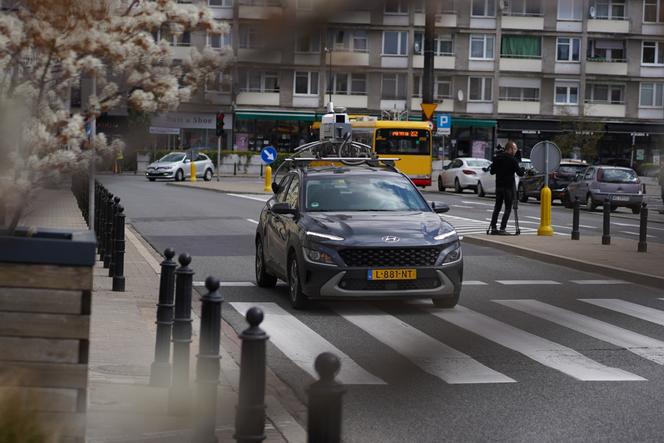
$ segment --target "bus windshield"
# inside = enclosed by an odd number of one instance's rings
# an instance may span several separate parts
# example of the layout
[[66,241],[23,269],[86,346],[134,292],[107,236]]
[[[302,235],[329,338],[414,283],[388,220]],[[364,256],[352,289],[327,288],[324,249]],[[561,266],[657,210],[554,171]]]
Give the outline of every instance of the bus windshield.
[[429,131],[425,130],[397,129],[377,129],[375,136],[375,150],[377,154],[423,155],[430,155],[430,141]]

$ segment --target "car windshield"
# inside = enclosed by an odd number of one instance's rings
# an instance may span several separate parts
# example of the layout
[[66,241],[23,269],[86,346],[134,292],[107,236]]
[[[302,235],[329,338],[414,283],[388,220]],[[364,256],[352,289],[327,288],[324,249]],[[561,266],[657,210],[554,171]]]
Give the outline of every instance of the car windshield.
[[562,165],[558,168],[558,172],[565,174],[568,174],[575,175],[579,172],[583,172],[587,167],[587,165]]
[[170,153],[163,157],[158,161],[163,162],[176,162],[184,160],[185,154],[175,153]]
[[466,160],[466,164],[470,167],[478,168],[487,167],[492,163],[488,160]]
[[525,170],[533,169],[534,168],[531,161],[521,161],[519,164],[519,166]]
[[598,180],[602,182],[609,183],[635,183],[639,180],[636,174],[633,170],[621,169],[602,169],[600,174],[598,174]]
[[306,183],[306,210],[314,212],[344,212],[367,211],[430,211],[429,207],[414,187],[411,182],[400,176],[390,176],[372,177],[364,175],[349,175],[344,177],[334,176],[309,178]]

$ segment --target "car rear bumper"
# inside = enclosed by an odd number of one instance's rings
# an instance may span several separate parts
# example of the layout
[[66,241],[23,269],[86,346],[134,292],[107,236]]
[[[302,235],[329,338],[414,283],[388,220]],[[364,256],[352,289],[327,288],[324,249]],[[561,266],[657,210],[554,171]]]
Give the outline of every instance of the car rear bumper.
[[634,194],[612,193],[591,193],[592,198],[594,202],[602,205],[608,198],[612,206],[627,207],[633,207],[640,206],[643,200],[643,194]]

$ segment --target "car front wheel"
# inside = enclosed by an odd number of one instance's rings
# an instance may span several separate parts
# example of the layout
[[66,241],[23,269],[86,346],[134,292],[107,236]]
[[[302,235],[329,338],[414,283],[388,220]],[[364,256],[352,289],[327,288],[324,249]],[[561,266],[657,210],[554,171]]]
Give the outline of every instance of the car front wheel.
[[175,181],[183,181],[184,179],[184,174],[182,170],[180,168],[176,173],[175,177]]
[[262,242],[260,239],[257,239],[256,244],[255,269],[256,282],[259,287],[271,288],[275,287],[277,282],[277,278],[267,272],[265,267],[264,254]]
[[596,210],[597,206],[593,201],[591,194],[588,194],[586,200],[586,209],[591,212]]
[[517,193],[518,195],[518,200],[523,203],[525,203],[528,201],[528,197],[525,192],[525,189],[523,185],[519,185]]
[[485,197],[485,195],[486,195],[482,185],[481,181],[478,181],[477,188],[477,193],[479,197]]
[[442,178],[443,177],[439,176],[437,181],[438,185],[438,190],[442,192],[445,191],[445,187],[444,187]]
[[301,309],[306,307],[307,301],[306,297],[302,292],[298,261],[295,253],[293,252],[289,258],[288,267],[288,278],[289,294],[291,305],[296,309]]
[[454,185],[454,189],[455,193],[461,193],[463,190],[460,185],[458,178],[455,178]]
[[213,174],[211,169],[207,169],[205,172],[204,177],[203,177],[205,181],[209,181],[213,178],[212,177]]

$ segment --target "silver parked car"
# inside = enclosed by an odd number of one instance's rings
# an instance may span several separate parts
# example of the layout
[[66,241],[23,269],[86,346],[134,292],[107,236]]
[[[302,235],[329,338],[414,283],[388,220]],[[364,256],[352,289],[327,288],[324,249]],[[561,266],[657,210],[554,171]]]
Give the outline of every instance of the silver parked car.
[[[171,152],[157,161],[150,164],[146,170],[146,176],[150,181],[154,181],[158,178],[169,179],[173,179],[176,181],[182,181],[191,176],[191,153],[187,152]],[[212,161],[205,154],[195,153],[195,159],[196,177],[201,178],[207,181],[212,179],[214,168]]]
[[583,172],[577,174],[575,180],[567,186],[567,201],[572,203],[576,197],[586,205],[586,209],[593,211],[596,207],[604,204],[605,200],[609,200],[612,211],[619,207],[629,207],[635,215],[639,213],[643,199],[641,184],[638,176],[632,168],[609,166],[590,166]]

